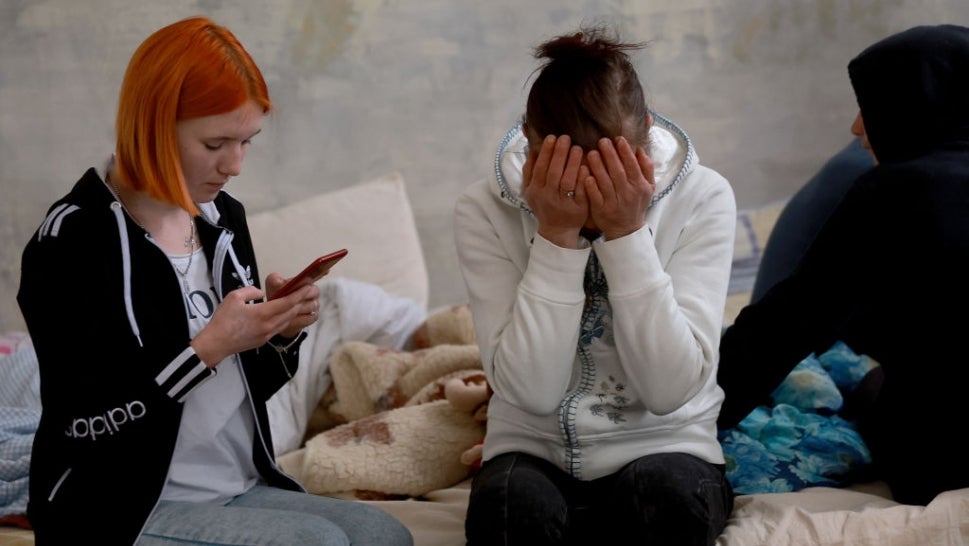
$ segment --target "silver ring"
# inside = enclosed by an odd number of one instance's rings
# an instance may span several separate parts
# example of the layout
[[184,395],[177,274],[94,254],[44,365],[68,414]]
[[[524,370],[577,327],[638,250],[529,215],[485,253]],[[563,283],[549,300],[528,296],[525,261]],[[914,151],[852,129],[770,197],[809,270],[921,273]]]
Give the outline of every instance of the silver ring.
[[569,191],[564,195],[569,198],[573,198],[575,194],[575,192],[573,191]]
[[310,316],[316,316],[317,314],[318,313],[314,310],[309,313]]

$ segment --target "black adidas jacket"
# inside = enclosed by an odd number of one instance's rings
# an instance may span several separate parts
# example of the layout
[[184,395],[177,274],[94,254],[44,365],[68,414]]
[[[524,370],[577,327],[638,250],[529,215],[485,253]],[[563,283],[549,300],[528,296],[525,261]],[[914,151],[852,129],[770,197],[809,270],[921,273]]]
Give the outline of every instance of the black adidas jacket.
[[[83,543],[133,545],[162,493],[177,438],[184,396],[215,372],[204,366],[189,345],[189,333],[180,281],[163,251],[130,219],[95,170],[89,169],[66,196],[52,205],[45,220],[24,249],[18,300],[39,360],[43,412],[33,445],[29,482],[28,515],[39,546]],[[219,297],[246,284],[260,284],[243,205],[223,191],[213,202],[220,215],[217,222],[198,217],[198,231]],[[263,480],[271,485],[298,491],[302,487],[275,466],[266,400],[293,376],[298,364],[298,343],[285,354],[268,345],[240,354],[244,379],[257,421],[253,458]]]

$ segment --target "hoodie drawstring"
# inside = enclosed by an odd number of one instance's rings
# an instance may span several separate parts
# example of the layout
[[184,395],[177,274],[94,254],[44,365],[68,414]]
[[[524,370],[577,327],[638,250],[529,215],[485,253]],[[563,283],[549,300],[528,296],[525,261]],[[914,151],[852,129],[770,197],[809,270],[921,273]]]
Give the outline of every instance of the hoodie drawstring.
[[133,334],[136,338],[140,347],[144,347],[140,335],[140,330],[134,315],[131,297],[131,262],[128,235],[124,214],[121,204],[117,200],[111,202],[111,207],[116,219],[120,238],[123,270],[124,286],[123,288],[126,311],[130,326]]
[[228,258],[235,273],[235,275],[243,286],[249,286],[253,284],[251,276],[251,269],[242,267],[231,244],[234,235],[231,231],[223,229],[216,243],[216,249],[213,262],[213,278],[215,285],[216,292],[220,298],[223,293],[223,280],[221,272],[225,266],[226,259]]

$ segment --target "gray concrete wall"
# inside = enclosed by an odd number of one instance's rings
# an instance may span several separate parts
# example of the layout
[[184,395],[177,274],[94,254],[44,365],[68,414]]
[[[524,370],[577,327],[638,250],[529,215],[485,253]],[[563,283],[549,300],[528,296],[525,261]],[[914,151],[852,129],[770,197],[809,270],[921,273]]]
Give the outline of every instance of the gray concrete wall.
[[[131,52],[150,32],[179,18],[202,13],[233,29],[263,69],[278,108],[252,147],[244,172],[229,188],[255,212],[396,170],[407,180],[430,272],[432,307],[465,298],[450,229],[452,203],[463,187],[491,171],[495,145],[522,111],[528,77],[538,62],[530,57],[531,47],[586,20],[617,24],[625,38],[652,43],[635,57],[654,109],[677,122],[692,136],[702,161],[731,180],[741,208],[785,198],[850,137],[848,128],[857,109],[844,68],[851,57],[871,42],[915,24],[947,22],[969,24],[969,1],[956,0],[257,0],[0,0],[0,282],[0,327],[19,323],[14,301],[21,249],[53,199],[65,193],[86,167],[100,163],[112,151],[117,90]],[[70,269],[84,264],[67,264],[63,282],[70,282]]]

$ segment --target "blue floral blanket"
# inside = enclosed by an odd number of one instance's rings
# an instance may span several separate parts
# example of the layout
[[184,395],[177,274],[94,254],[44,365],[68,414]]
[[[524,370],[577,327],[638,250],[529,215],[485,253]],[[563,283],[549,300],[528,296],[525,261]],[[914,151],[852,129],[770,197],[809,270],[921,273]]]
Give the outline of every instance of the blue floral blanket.
[[798,364],[772,394],[772,405],[758,407],[735,427],[720,432],[719,437],[725,453],[728,478],[737,494],[790,492],[812,486],[847,486],[852,476],[867,468],[871,461],[870,453],[857,430],[857,425],[838,414],[843,409],[845,397],[851,393],[870,370],[879,365],[867,356],[855,354],[847,345],[839,342],[822,355],[811,355]]

